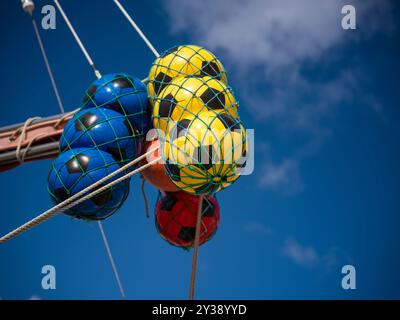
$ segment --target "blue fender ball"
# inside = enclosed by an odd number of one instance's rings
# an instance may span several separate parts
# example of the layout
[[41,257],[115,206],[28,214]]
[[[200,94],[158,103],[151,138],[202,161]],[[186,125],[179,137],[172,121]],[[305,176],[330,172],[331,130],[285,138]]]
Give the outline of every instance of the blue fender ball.
[[[78,148],[69,150],[60,154],[54,161],[48,175],[48,191],[53,202],[57,204],[76,194],[82,190],[120,168],[118,164],[112,156],[106,152],[93,148]],[[107,189],[98,195],[79,204],[63,212],[77,219],[94,220],[102,220],[110,216],[120,208],[126,199],[129,193],[129,178],[112,187]],[[120,177],[124,174],[122,172],[106,182],[108,183]]]
[[138,79],[123,73],[115,73],[110,74],[104,75],[92,83],[85,93],[83,101],[83,108],[85,109],[101,107],[113,110],[125,115],[127,115],[129,120],[143,137],[152,126],[151,121],[151,116],[149,113],[149,101],[146,86]]
[[89,148],[96,147],[112,155],[118,163],[123,164],[132,160],[139,156],[141,151],[141,140],[137,131],[128,120],[127,117],[115,111],[99,107],[81,110],[75,114],[73,118],[68,121],[64,128],[63,134],[60,139],[60,149],[62,152],[74,148]]

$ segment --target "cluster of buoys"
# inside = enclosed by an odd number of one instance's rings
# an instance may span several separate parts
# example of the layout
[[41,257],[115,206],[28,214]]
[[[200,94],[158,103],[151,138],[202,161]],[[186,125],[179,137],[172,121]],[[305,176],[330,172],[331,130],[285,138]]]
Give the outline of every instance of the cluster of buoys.
[[[222,64],[210,51],[196,45],[180,45],[167,50],[155,60],[150,71],[148,86],[149,97],[152,105],[152,118],[154,128],[160,130],[159,138],[163,143],[163,154],[164,171],[170,179],[163,178],[160,187],[166,186],[167,191],[175,191],[173,185],[179,188],[180,192],[168,192],[159,201],[156,208],[156,225],[162,237],[170,243],[183,248],[192,247],[194,243],[196,220],[199,208],[200,194],[202,198],[200,237],[200,245],[209,240],[216,231],[220,218],[218,203],[213,194],[227,187],[239,177],[239,169],[244,165],[247,154],[247,142],[245,130],[239,118],[238,105],[232,90],[228,85],[227,75]],[[161,183],[157,180],[154,184]]]
[[[138,166],[157,160],[142,171],[143,177],[160,191],[161,196],[156,205],[155,216],[156,226],[162,237],[173,245],[185,248],[193,247],[197,213],[201,209],[200,245],[210,239],[216,232],[220,218],[220,210],[214,194],[232,184],[239,176],[247,156],[247,141],[245,129],[239,117],[237,101],[232,90],[228,85],[227,75],[221,62],[209,50],[193,45],[182,45],[167,50],[154,61],[147,80],[147,88],[140,80],[122,73],[105,75],[93,83],[86,92],[82,107],[66,125],[60,141],[60,154],[53,163],[48,178],[48,190],[54,202],[60,203],[141,155],[148,155]],[[66,211],[70,216],[90,220],[100,220],[109,217],[123,204],[129,192],[129,180],[124,181]],[[149,136],[149,130],[154,127],[158,132]],[[111,181],[120,177],[122,173],[115,176]]]
[[231,89],[228,85],[226,72],[221,62],[209,51],[201,47],[193,45],[182,45],[167,50],[154,62],[149,75],[148,89],[150,100],[152,104],[152,117],[154,128],[160,130],[164,142],[163,155],[166,172],[179,189],[194,195],[207,194],[213,194],[228,186],[239,177],[238,170],[243,164],[247,153],[246,133],[238,114],[238,104]]
[[[103,76],[90,85],[84,96],[82,108],[65,125],[60,141],[60,153],[53,163],[48,178],[48,190],[54,202],[59,203],[76,194],[139,156],[142,150],[143,138],[152,124],[147,110],[148,102],[146,87],[140,80],[124,74],[109,74]],[[65,213],[76,218],[91,220],[101,220],[107,218],[118,210],[126,199],[129,193],[129,180],[126,180],[69,209]],[[122,174],[114,176],[110,181],[119,178]]]

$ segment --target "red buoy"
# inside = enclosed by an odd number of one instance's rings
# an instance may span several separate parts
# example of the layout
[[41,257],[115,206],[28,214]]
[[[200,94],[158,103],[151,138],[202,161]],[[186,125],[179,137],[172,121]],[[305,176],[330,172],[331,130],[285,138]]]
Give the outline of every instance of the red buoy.
[[[194,196],[182,191],[177,192],[168,193],[159,200],[156,207],[155,221],[157,229],[163,238],[172,245],[184,248],[188,248],[193,247],[196,229],[196,222],[200,198],[199,196]],[[211,239],[216,232],[220,219],[219,206],[216,199],[210,195],[203,196],[200,235],[200,245]]]

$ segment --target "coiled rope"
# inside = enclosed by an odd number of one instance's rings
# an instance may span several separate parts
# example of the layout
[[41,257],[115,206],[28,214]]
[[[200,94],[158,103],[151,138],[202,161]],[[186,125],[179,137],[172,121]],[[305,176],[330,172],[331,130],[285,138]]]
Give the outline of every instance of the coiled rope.
[[[43,138],[47,137],[47,133],[41,133],[34,136],[30,139],[27,145],[23,149],[23,145],[25,141],[27,136],[27,132],[34,121],[42,119],[40,117],[31,117],[26,120],[22,126],[14,131],[9,138],[10,141],[14,141],[18,138],[16,149],[16,160],[22,165],[25,161],[26,156],[33,143]],[[59,126],[59,125],[79,110],[79,108],[69,112],[65,113],[57,120],[53,126],[56,130]]]

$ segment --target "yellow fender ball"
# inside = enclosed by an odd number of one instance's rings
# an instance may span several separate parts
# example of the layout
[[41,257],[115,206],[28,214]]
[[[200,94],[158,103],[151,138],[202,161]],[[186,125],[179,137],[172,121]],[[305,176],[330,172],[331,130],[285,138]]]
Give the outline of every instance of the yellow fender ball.
[[148,91],[150,99],[152,102],[163,89],[175,78],[189,76],[211,76],[227,84],[227,76],[224,68],[221,62],[209,51],[199,46],[193,45],[181,45],[172,48],[166,51],[159,57],[155,61],[150,69],[148,87]]
[[172,80],[170,84],[166,86],[159,96],[156,98],[152,114],[153,123],[154,127],[168,133],[170,127],[170,123],[175,123],[185,118],[191,118],[202,112],[209,111],[214,111],[215,113],[226,112],[236,119],[238,116],[238,104],[234,96],[231,88],[221,81],[210,77],[199,78],[197,77],[186,77]]
[[181,119],[167,137],[164,145],[163,152],[164,164],[166,171],[174,183],[182,190],[194,195],[213,193],[219,191],[233,183],[239,177],[238,173],[238,169],[244,165],[247,155],[247,140],[245,130],[240,120],[234,118],[227,113],[216,114],[211,111],[207,111],[192,119]]

